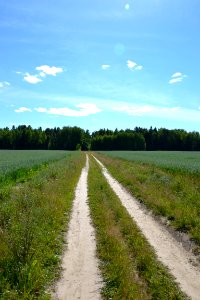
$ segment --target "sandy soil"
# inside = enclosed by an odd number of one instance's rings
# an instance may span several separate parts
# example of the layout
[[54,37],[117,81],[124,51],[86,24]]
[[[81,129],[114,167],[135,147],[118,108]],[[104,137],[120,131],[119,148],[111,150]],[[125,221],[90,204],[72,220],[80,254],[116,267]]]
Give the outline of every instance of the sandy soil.
[[87,155],[86,166],[82,171],[76,190],[75,198],[68,232],[66,236],[67,248],[62,261],[63,272],[62,277],[56,286],[55,293],[52,299],[69,300],[81,299],[85,300],[94,299],[96,300],[101,299],[100,294],[100,289],[102,286],[102,280],[99,273],[98,266],[98,262],[95,254],[96,248],[94,233],[94,229],[91,224],[89,213],[89,208],[87,202],[87,180],[89,165]]
[[111,187],[126,208],[130,215],[135,221],[142,232],[146,238],[153,247],[154,248],[159,260],[167,267],[178,283],[182,291],[188,296],[195,300],[200,300],[200,269],[198,264],[197,264],[195,256],[185,250],[182,246],[169,232],[164,226],[154,219],[151,213],[142,209],[138,201],[129,194],[109,173],[102,163],[94,157],[99,164],[101,165],[103,173]]

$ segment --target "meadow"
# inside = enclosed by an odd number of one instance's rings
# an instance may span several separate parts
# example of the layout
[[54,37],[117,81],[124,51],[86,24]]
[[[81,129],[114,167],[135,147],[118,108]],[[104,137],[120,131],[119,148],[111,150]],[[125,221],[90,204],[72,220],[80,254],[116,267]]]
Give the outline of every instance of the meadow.
[[164,217],[167,224],[172,226],[177,230],[188,234],[191,239],[197,243],[198,247],[193,250],[199,253],[200,239],[200,158],[200,153],[182,152],[122,152],[115,151],[109,152],[94,153],[97,157],[109,170],[114,177],[127,188],[127,190],[156,215]]
[[200,152],[170,151],[102,151],[99,153],[103,153],[109,156],[114,158],[116,157],[132,161],[144,163],[153,164],[157,166],[163,167],[171,169],[177,169],[182,170],[188,172],[200,172]]

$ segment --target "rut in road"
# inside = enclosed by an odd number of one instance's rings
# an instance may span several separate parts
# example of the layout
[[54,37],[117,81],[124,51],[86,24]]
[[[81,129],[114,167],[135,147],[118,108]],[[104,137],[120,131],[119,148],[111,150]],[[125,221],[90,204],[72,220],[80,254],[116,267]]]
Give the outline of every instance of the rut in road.
[[95,234],[94,229],[91,224],[91,220],[89,214],[89,207],[87,203],[88,196],[87,195],[87,181],[89,166],[88,156],[86,156],[86,165],[83,169],[78,183],[76,189],[75,198],[73,206],[69,228],[66,239],[67,243],[67,249],[64,254],[62,264],[63,272],[62,277],[58,283],[53,298],[61,300],[68,299],[72,300],[80,299],[87,300],[92,299],[96,300],[101,299],[100,293],[100,289],[102,286],[102,281],[98,267],[98,263],[95,252],[96,251]]
[[195,300],[200,300],[200,271],[199,266],[194,266],[191,262],[196,260],[194,256],[183,248],[181,244],[177,242],[173,236],[168,232],[166,228],[153,218],[150,212],[144,211],[138,201],[123,188],[121,184],[112,177],[108,171],[100,161],[93,156],[97,162],[98,162],[102,169],[103,174],[107,180],[107,181],[113,190],[136,223],[146,238],[153,247],[156,253],[159,260],[167,267],[178,283],[182,291],[188,296]]

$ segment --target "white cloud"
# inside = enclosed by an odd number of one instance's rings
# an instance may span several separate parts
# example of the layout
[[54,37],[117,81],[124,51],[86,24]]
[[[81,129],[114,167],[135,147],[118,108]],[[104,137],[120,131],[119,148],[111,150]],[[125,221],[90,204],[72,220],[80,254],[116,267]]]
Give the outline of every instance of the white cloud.
[[63,69],[62,68],[53,66],[51,67],[47,65],[43,65],[35,68],[37,69],[35,70],[39,71],[43,71],[38,74],[42,77],[46,77],[44,76],[49,75],[55,76],[59,73],[62,73],[63,71]]
[[24,80],[28,82],[28,83],[35,84],[36,84],[42,81],[37,75],[31,75],[28,73],[26,73],[24,77]]
[[187,75],[185,75],[180,72],[177,72],[172,75],[170,81],[169,79],[169,84],[174,84],[180,82],[182,82],[183,78],[187,77]]
[[129,114],[127,115],[136,116],[153,115],[162,116],[166,114],[167,113],[175,113],[181,109],[178,107],[171,107],[173,108],[155,106],[151,105],[140,105],[124,104],[126,105],[117,106],[113,108],[113,110],[123,112]]
[[132,70],[138,65],[136,63],[130,60],[127,60],[127,67],[131,70]]
[[142,70],[143,68],[143,66],[139,65],[137,65],[137,63],[133,61],[129,60],[127,60],[127,66],[130,70],[134,71],[132,70]]
[[7,86],[10,86],[10,83],[6,81],[2,82],[0,82],[0,88],[3,88]]
[[35,68],[37,71],[41,71],[39,73],[34,75],[30,75],[28,72],[24,74],[22,72],[18,71],[15,73],[19,74],[23,74],[25,82],[26,81],[32,84],[36,84],[43,81],[41,78],[45,78],[48,75],[56,76],[59,73],[63,72],[63,69],[58,67],[53,66],[51,67],[47,65],[43,65]]
[[175,73],[170,77],[174,78],[177,77],[181,77],[182,75],[182,73],[181,72],[177,72]]
[[125,10],[129,10],[130,8],[130,4],[128,2],[125,6]]
[[101,66],[102,70],[108,70],[110,67],[110,65],[106,64],[104,64]]
[[83,103],[81,104],[76,105],[76,106],[77,109],[71,109],[66,107],[60,108],[48,108],[50,109],[39,107],[34,109],[39,112],[51,114],[56,115],[66,116],[73,117],[83,117],[87,116],[101,112],[101,108],[100,110],[95,104],[89,103]]
[[31,109],[25,107],[21,107],[15,110],[14,111],[18,113],[29,112],[31,112]]

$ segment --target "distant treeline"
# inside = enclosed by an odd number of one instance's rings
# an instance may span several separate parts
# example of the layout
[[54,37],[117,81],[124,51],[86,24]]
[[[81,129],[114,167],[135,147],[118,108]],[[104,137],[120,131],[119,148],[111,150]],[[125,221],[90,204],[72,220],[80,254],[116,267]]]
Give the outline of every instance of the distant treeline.
[[7,128],[0,129],[0,149],[14,149],[18,150],[23,149],[44,149],[67,150],[146,150],[150,151],[159,150],[184,151],[200,151],[200,136],[199,132],[190,132],[180,129],[171,130],[163,128],[158,129],[156,128],[144,129],[146,128],[135,127],[132,131],[131,129],[121,130],[117,129],[113,131],[108,129],[101,129],[90,134],[88,130],[84,130],[78,127],[48,128],[42,131],[42,128],[34,129],[31,126],[21,125],[17,127],[13,126],[12,129]]

